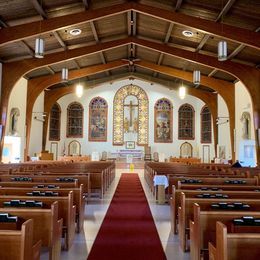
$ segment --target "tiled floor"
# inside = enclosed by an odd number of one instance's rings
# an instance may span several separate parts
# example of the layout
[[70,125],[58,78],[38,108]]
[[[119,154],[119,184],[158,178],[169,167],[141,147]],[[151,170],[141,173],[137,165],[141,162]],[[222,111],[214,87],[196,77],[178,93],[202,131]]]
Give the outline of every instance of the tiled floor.
[[[91,202],[86,205],[85,212],[84,233],[76,234],[74,242],[71,248],[68,252],[62,250],[61,257],[62,260],[86,260],[87,256],[90,251],[107,210],[117,185],[120,177],[122,173],[128,172],[128,170],[122,169],[117,169],[116,172],[116,177],[110,188],[106,193],[104,199],[92,199]],[[160,205],[156,204],[153,197],[150,192],[146,183],[143,174],[144,170],[140,169],[133,171],[138,173],[147,197],[156,226],[164,249],[168,260],[183,260],[190,259],[189,253],[184,253],[180,250],[178,241],[178,237],[174,235],[170,232],[170,211],[168,205]],[[48,260],[48,252],[43,252],[40,260]]]

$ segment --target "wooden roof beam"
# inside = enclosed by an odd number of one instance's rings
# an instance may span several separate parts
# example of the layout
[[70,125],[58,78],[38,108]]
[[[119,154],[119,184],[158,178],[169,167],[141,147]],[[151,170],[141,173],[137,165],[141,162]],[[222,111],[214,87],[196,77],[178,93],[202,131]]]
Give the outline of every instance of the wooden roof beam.
[[71,25],[80,24],[102,18],[132,10],[136,12],[151,16],[160,19],[193,28],[204,33],[210,34],[244,44],[253,48],[260,49],[260,35],[249,30],[225,24],[216,23],[212,21],[191,16],[185,14],[162,9],[133,2],[127,2],[127,3],[111,6],[93,10],[89,10],[82,12],[53,18],[43,21],[39,21],[28,24],[24,24],[2,29],[0,36],[0,44],[4,44],[40,34],[60,29]]
[[[166,44],[167,44],[170,38],[173,28],[174,24],[172,23],[170,23],[165,37],[164,42]],[[163,53],[160,53],[160,55],[158,59],[157,64],[160,65],[163,59]],[[153,75],[155,77],[159,74],[156,72],[154,72]]]
[[31,2],[38,13],[42,18],[47,19],[47,13],[43,10],[42,5],[37,1],[39,0],[31,0]]
[[[214,21],[217,22],[227,13],[235,2],[237,0],[229,0],[221,11],[217,17]],[[197,51],[201,50],[202,49],[204,45],[210,37],[210,35],[209,34],[205,34],[198,46],[196,50]]]
[[[99,43],[100,41],[95,25],[93,21],[90,21],[90,24],[93,35],[96,42]],[[105,57],[104,53],[101,50],[100,55],[100,57],[102,61],[103,64],[106,64],[107,63]],[[105,74],[110,75],[110,72],[108,71],[105,72],[107,73]]]
[[177,2],[175,6],[175,11],[178,11],[180,8],[183,1],[184,0],[177,0]]

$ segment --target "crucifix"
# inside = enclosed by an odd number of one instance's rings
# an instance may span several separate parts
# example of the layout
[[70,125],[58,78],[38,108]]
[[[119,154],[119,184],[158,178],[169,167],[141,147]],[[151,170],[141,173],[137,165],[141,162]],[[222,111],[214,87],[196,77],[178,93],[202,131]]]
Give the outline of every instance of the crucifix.
[[131,100],[129,104],[126,104],[123,106],[128,107],[129,107],[130,120],[128,121],[130,121],[129,124],[130,127],[133,126],[134,109],[136,107],[138,107],[138,105],[134,105],[132,101]]

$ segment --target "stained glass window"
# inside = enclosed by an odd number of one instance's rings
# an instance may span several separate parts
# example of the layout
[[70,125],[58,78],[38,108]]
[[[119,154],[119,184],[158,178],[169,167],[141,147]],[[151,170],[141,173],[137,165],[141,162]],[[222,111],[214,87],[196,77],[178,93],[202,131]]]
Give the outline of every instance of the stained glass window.
[[81,104],[76,102],[74,102],[70,104],[67,109],[67,137],[79,137],[77,138],[83,137],[83,108]]
[[172,142],[172,105],[171,101],[165,98],[162,98],[157,101],[154,108],[154,135],[155,139],[154,137],[155,142],[166,143]]
[[183,104],[179,109],[178,114],[179,112],[178,133],[178,138],[183,140],[184,139],[193,140],[195,135],[194,134],[194,110],[192,106],[188,104]]
[[107,141],[107,108],[108,108],[106,100],[100,97],[95,97],[90,101],[89,108],[89,141]]
[[49,135],[49,140],[54,141],[59,141],[60,139],[60,117],[61,111],[60,107],[56,102],[52,107],[50,112]]
[[208,107],[206,106],[204,106],[201,111],[201,143],[211,143],[212,131],[211,113]]

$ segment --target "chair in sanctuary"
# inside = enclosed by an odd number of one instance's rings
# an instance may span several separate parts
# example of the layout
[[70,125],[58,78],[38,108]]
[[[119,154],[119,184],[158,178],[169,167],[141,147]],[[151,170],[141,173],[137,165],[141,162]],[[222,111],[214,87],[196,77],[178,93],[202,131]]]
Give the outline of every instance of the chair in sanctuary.
[[147,161],[151,161],[152,158],[151,153],[151,147],[147,145],[145,145],[144,148],[144,160]]
[[102,155],[100,160],[102,161],[106,161],[107,159],[107,153],[108,152],[104,151],[103,150]]
[[153,158],[154,162],[159,162],[159,156],[158,152],[154,152],[153,154]]

